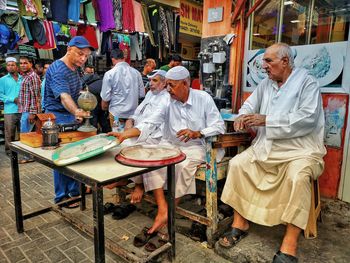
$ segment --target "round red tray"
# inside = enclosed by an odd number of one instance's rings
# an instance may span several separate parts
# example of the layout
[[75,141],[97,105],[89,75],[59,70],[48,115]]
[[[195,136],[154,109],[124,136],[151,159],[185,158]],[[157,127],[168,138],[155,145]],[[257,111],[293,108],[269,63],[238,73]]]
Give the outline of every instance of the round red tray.
[[[177,148],[173,147],[164,146],[156,145],[138,145],[134,146],[131,146],[123,148],[120,153],[115,156],[115,160],[125,165],[144,168],[153,167],[168,166],[166,165],[176,164],[186,159],[186,155]],[[135,153],[135,151],[141,152],[147,150],[148,158],[141,159],[141,158],[133,155],[132,153]],[[167,151],[167,156],[161,157],[163,150]],[[154,153],[156,157],[152,157],[152,153]]]

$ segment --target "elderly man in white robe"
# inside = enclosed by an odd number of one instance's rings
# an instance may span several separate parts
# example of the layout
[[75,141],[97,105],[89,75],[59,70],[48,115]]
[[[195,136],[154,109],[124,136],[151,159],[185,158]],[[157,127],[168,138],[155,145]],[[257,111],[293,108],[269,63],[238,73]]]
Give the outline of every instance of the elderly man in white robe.
[[[199,164],[205,162],[205,138],[211,136],[225,133],[225,127],[224,122],[211,96],[206,92],[199,90],[194,90],[190,88],[190,75],[188,70],[182,66],[176,66],[169,70],[166,75],[167,83],[167,89],[171,98],[168,110],[163,137],[160,144],[178,146],[186,155],[186,160],[180,163],[175,166],[175,192],[176,204],[178,204],[180,198],[186,194],[196,194],[195,181],[195,173]],[[148,235],[155,232],[167,225],[168,213],[167,204],[163,190],[166,186],[166,171],[163,168],[162,187],[153,191],[158,207],[158,211],[152,227],[148,231]]]
[[277,43],[266,49],[263,59],[263,67],[268,75],[244,103],[235,122],[234,127],[236,131],[252,128],[257,130],[257,135],[252,144],[247,150],[231,159],[227,178],[221,198],[223,202],[234,208],[234,219],[230,231],[224,234],[219,240],[219,244],[224,247],[230,248],[247,235],[249,226],[248,220],[262,225],[271,226],[281,224],[286,224],[286,231],[280,249],[273,258],[273,262],[297,262],[297,241],[302,230],[306,228],[311,202],[311,181],[319,177],[323,170],[324,165],[323,156],[327,153],[323,144],[324,124],[324,116],[320,91],[318,82],[303,69],[294,68],[294,62],[291,48],[283,43]]
[[[150,91],[147,93],[145,98],[142,102],[136,109],[133,115],[125,122],[125,130],[122,132],[111,132],[108,134],[117,137],[122,147],[138,144],[158,144],[163,136],[164,126],[166,116],[166,112],[169,106],[170,100],[170,96],[166,88],[166,84],[165,77],[166,71],[162,70],[155,70],[148,75]],[[162,179],[158,180],[162,175],[161,171],[156,171],[151,175],[148,173],[132,178],[135,183],[135,188],[131,196],[131,203],[137,203],[141,201],[144,191],[151,191],[162,186]],[[106,186],[110,189],[114,187],[126,184],[128,182],[119,182]]]

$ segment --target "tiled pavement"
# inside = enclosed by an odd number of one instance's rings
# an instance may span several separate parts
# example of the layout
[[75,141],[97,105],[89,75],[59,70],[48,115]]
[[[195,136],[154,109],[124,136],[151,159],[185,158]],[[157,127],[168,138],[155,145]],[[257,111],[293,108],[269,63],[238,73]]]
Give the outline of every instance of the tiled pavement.
[[[25,232],[20,234],[16,232],[15,226],[10,161],[4,153],[4,148],[0,145],[0,263],[11,262],[94,262],[94,251],[92,238],[70,224],[53,211],[24,221]],[[38,163],[29,163],[20,166],[22,205],[24,213],[34,209],[43,208],[53,203],[53,180],[50,169]],[[105,216],[105,233],[107,237],[129,249],[134,249],[131,244],[133,236],[141,230],[144,225],[152,223],[150,218],[136,211],[127,218],[119,221],[112,220],[110,216]],[[202,244],[180,234],[176,234],[177,246],[177,262],[229,262],[219,256],[211,249],[205,248]],[[82,213],[77,209],[65,211],[74,213],[74,216],[87,223],[92,225],[92,218],[91,203],[88,196],[87,204],[88,209]],[[106,262],[126,262],[126,261],[106,249]],[[166,257],[162,256],[155,261],[159,262],[167,262]],[[106,201],[111,193],[108,189],[105,193]],[[136,254],[143,254],[142,250],[134,250]]]

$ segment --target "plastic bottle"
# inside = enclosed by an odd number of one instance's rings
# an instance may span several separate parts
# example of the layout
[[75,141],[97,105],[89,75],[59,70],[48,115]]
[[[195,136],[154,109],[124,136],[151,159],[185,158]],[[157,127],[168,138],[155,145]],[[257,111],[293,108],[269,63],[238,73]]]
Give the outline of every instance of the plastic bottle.
[[112,131],[115,132],[123,132],[124,130],[124,125],[121,124],[118,117],[114,117],[114,121],[112,127]]

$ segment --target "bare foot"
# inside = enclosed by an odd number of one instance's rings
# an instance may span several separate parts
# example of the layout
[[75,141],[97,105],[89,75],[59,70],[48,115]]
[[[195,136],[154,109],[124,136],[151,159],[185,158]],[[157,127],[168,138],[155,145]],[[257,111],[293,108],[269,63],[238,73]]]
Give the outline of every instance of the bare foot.
[[157,231],[162,228],[166,226],[168,221],[168,216],[167,209],[164,210],[166,211],[160,210],[158,210],[158,212],[154,222],[152,226],[148,231],[149,234],[154,233],[152,232]]
[[116,187],[124,186],[128,184],[128,180],[127,179],[123,179],[119,181],[105,186],[106,188],[111,190],[112,189]]
[[144,194],[144,191],[143,184],[135,184],[135,186],[134,190],[131,194],[131,199],[130,201],[132,204],[141,202],[143,194]]

